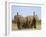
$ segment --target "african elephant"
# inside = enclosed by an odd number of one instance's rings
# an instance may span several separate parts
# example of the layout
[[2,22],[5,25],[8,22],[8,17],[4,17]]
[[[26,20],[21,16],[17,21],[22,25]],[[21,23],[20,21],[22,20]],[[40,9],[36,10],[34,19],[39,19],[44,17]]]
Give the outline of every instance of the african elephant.
[[28,16],[26,17],[27,19],[27,24],[28,28],[32,28],[32,27],[36,28],[36,18],[32,16]]
[[26,28],[26,18],[20,15],[19,15],[17,16],[16,17],[16,22],[19,30],[20,29]]
[[20,15],[17,15],[15,16],[16,20],[16,24],[17,22],[18,29],[28,28],[32,28],[34,26],[35,29],[36,27],[36,21],[34,17],[32,16],[28,16],[24,17]]
[[31,26],[31,24],[32,20],[30,16],[28,16],[26,17],[27,21],[26,20],[27,24],[26,22],[28,28],[32,27]]

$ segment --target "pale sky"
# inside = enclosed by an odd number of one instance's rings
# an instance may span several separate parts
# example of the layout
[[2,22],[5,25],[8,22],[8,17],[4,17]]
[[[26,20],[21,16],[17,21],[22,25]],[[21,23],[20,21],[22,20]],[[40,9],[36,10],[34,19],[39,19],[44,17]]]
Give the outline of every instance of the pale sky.
[[12,20],[14,17],[17,13],[17,12],[21,15],[26,16],[33,15],[34,10],[35,12],[35,14],[38,15],[38,16],[41,20],[41,7],[35,6],[22,6],[12,5],[11,8],[12,16]]

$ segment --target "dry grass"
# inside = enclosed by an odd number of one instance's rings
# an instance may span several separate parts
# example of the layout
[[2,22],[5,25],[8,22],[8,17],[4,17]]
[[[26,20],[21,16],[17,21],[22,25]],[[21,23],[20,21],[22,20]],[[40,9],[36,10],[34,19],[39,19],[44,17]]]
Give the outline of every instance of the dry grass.
[[[14,31],[18,30],[17,24],[13,23],[12,26],[12,31]],[[41,28],[41,24],[37,23],[36,27],[37,28],[32,30],[40,30]],[[25,30],[26,30],[26,29],[25,28]]]

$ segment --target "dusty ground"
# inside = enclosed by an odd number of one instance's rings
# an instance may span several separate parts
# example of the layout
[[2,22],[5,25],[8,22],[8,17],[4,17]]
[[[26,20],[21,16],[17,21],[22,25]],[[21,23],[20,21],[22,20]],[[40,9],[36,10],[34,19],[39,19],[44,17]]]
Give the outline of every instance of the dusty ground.
[[[12,30],[14,31],[18,30],[17,26],[18,25],[13,23],[12,26]],[[38,24],[37,22],[36,29],[36,30],[40,30],[41,28],[41,24]]]

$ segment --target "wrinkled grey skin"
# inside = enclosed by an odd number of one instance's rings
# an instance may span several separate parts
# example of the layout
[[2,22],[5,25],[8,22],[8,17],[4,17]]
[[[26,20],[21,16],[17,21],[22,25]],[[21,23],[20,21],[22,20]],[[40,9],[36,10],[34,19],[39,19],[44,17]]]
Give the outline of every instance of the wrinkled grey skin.
[[26,23],[28,28],[31,28],[31,24],[32,24],[33,17],[27,16],[26,19],[27,19],[27,23]]
[[27,25],[26,24],[26,18],[25,18],[22,16],[18,15],[17,17],[16,15],[16,22],[19,30],[20,29],[27,28],[23,26]]
[[[19,15],[17,16],[16,17],[16,21],[18,28],[18,29],[22,29],[25,28],[23,29],[27,28],[31,28],[33,24],[32,21],[33,19],[34,18],[29,16],[25,17]],[[18,22],[19,22],[19,23],[18,24]]]
[[32,16],[33,17],[29,16],[27,17],[28,21],[27,22],[28,28],[36,28],[36,17]]

